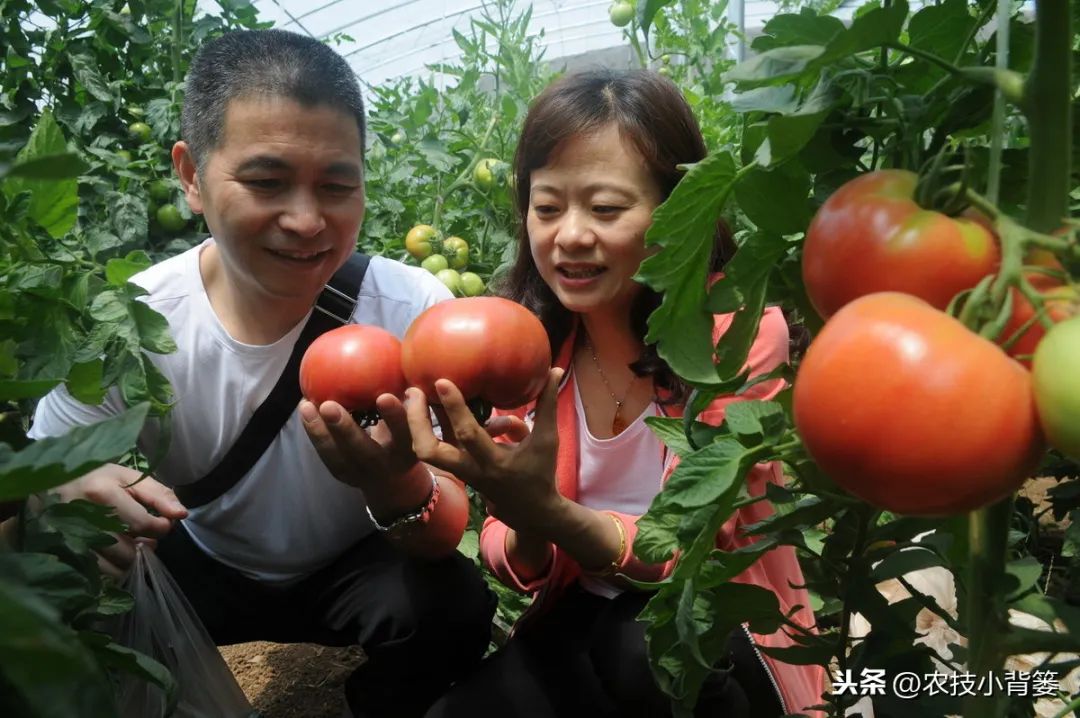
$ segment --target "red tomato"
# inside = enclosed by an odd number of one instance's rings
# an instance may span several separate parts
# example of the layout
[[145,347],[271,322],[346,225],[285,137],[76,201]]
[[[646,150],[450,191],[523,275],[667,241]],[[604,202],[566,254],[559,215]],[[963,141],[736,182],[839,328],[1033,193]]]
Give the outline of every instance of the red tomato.
[[395,336],[381,328],[367,325],[351,324],[328,331],[315,339],[304,354],[300,366],[300,387],[305,397],[317,405],[329,400],[337,401],[348,411],[370,412],[374,409],[376,398],[385,392],[403,397],[406,384],[401,368],[401,344]]
[[794,415],[797,428],[810,455],[839,486],[871,504],[897,513],[934,516],[962,513],[999,500],[1015,490],[1035,468],[1045,446],[1036,413],[1030,374],[996,345],[968,330],[957,320],[914,297],[892,292],[869,295],[851,302],[829,320],[809,348],[798,373],[794,389]]
[[545,386],[551,362],[550,344],[545,329],[537,317],[516,302],[497,297],[470,297],[441,302],[426,310],[413,321],[402,342],[402,366],[408,383],[423,390],[430,401],[436,401],[434,382],[440,378],[450,379],[467,399],[481,398],[495,407],[504,409],[517,408],[535,399]]
[[913,199],[918,176],[905,170],[880,170],[857,177],[840,187],[821,207],[809,227],[804,245],[802,272],[808,294],[816,310],[826,319],[855,298],[880,291],[898,291],[919,297],[943,310],[957,293],[972,287],[997,268],[1000,253],[993,235],[980,223],[964,217],[952,218],[937,212],[922,209]]

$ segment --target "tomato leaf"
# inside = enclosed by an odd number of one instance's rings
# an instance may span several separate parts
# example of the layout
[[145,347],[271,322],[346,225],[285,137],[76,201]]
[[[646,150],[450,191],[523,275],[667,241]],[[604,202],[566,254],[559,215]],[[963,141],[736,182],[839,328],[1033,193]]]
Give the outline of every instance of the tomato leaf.
[[87,169],[87,165],[77,154],[66,152],[57,154],[51,154],[33,158],[11,166],[7,172],[7,177],[19,177],[32,180],[57,180],[77,177]]
[[[55,238],[61,237],[73,228],[76,222],[78,209],[78,181],[69,175],[66,179],[22,177],[7,177],[3,186],[5,192],[10,198],[25,190],[31,193],[29,216]],[[67,145],[61,130],[51,112],[44,110],[27,143],[17,155],[17,166],[35,162],[40,159],[68,155]]]
[[704,309],[708,267],[721,211],[738,178],[733,157],[728,152],[719,152],[692,166],[668,199],[654,212],[652,224],[646,235],[646,245],[662,247],[661,251],[642,262],[636,278],[664,295],[662,305],[649,316],[646,343],[658,343],[658,352],[679,376],[692,383],[707,384],[717,382],[710,339],[713,318]]
[[724,420],[733,435],[746,449],[765,444],[773,445],[782,438],[787,428],[787,424],[782,407],[775,402],[759,401],[741,401],[732,403],[726,407]]
[[680,457],[687,455],[693,451],[684,432],[682,418],[646,417],[645,422],[666,447]]
[[[739,206],[751,221],[761,229],[780,234],[792,234],[805,231],[810,222],[812,214],[809,199],[812,182],[808,172],[792,161],[774,169],[755,168],[749,171],[735,188],[735,196]],[[783,211],[777,211],[777,207],[784,207]],[[776,147],[770,140],[770,147]],[[772,118],[778,121],[785,118]],[[772,123],[770,119],[770,136]]]
[[140,404],[117,416],[89,426],[77,427],[64,436],[42,439],[17,452],[12,451],[6,444],[0,444],[0,500],[16,499],[60,485],[118,457],[134,445],[147,415],[149,404]]
[[121,287],[125,286],[128,280],[137,273],[146,269],[152,264],[148,255],[143,251],[130,252],[126,257],[109,259],[106,265],[106,278],[110,285]]
[[646,0],[637,3],[637,21],[646,37],[657,13],[665,6],[672,4],[673,0]]
[[763,34],[754,39],[750,46],[757,52],[762,52],[779,47],[795,45],[817,45],[826,46],[837,35],[845,30],[844,24],[840,19],[827,15],[819,15],[811,8],[803,7],[798,14],[780,14],[767,21],[761,30]]
[[0,581],[0,672],[10,690],[0,691],[0,706],[6,715],[33,715],[38,718],[67,718],[71,716],[82,716],[86,718],[108,718],[116,713],[110,681],[73,630],[62,624],[55,609],[40,601],[35,593],[11,582],[5,575]]
[[757,335],[758,326],[763,313],[771,271],[789,249],[788,243],[778,235],[760,232],[750,236],[725,268],[725,275],[710,288],[707,307],[713,312],[720,313],[735,311],[735,315],[729,327],[720,338],[715,348],[716,372],[722,378],[732,377],[740,373],[748,358],[750,349]]
[[114,95],[98,70],[98,64],[94,57],[86,53],[72,53],[68,56],[74,75],[79,82],[94,98],[110,104],[116,101]]

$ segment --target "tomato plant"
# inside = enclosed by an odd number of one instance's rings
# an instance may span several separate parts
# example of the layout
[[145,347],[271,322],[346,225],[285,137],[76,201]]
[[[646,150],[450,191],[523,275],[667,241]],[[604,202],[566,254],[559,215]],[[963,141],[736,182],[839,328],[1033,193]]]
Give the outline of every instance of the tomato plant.
[[437,403],[434,382],[442,377],[453,382],[467,399],[480,399],[497,408],[517,408],[535,399],[544,387],[551,362],[550,347],[546,331],[537,317],[515,302],[495,297],[472,297],[442,302],[428,309],[415,319],[402,341],[402,367],[408,383],[423,390],[430,401]]
[[799,369],[794,390],[794,420],[809,453],[828,476],[845,489],[876,506],[901,514],[940,516],[966,512],[999,500],[1018,488],[1036,466],[1044,448],[1034,403],[1030,375],[993,343],[968,330],[960,322],[914,297],[890,292],[869,295],[852,301],[832,317],[811,345]]
[[833,193],[817,212],[807,231],[802,260],[803,277],[810,300],[822,317],[828,317],[855,298],[878,291],[899,291],[919,297],[944,310],[958,293],[971,288],[996,269],[1000,257],[994,238],[981,223],[964,217],[951,218],[938,212],[921,208],[914,199],[918,176],[906,170],[879,170],[856,177]]
[[1080,374],[1077,363],[1080,358],[1080,317],[1073,317],[1056,325],[1046,333],[1035,352],[1032,370],[1036,402],[1040,419],[1050,444],[1072,459],[1080,461]]

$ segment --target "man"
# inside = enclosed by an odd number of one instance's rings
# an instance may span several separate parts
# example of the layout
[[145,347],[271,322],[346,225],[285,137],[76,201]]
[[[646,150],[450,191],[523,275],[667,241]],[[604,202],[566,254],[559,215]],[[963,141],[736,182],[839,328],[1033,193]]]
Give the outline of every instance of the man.
[[[213,237],[200,246],[154,266],[132,279],[148,290],[147,303],[167,318],[179,351],[154,358],[176,393],[169,450],[153,478],[131,485],[140,473],[117,465],[103,467],[59,489],[64,499],[82,498],[113,506],[130,531],[100,555],[107,571],[121,575],[135,557],[134,537],[158,537],[157,550],[218,644],[257,640],[362,646],[368,659],[346,682],[346,699],[354,716],[417,716],[457,678],[478,662],[487,645],[494,600],[472,563],[453,550],[460,536],[461,487],[415,461],[402,403],[386,394],[377,403],[385,423],[367,435],[337,403],[302,403],[250,471],[220,497],[196,508],[185,508],[170,488],[192,483],[216,466],[276,382],[323,286],[353,253],[364,210],[362,100],[357,80],[343,59],[317,40],[273,30],[231,33],[204,46],[188,76],[181,140],[172,148],[173,163],[192,211],[203,214]],[[381,326],[401,337],[417,313],[450,295],[429,273],[375,256],[363,280],[352,321]],[[40,402],[31,436],[54,436],[121,411],[116,391],[98,408],[79,404],[61,386]],[[139,440],[150,455],[160,430],[151,423]]]

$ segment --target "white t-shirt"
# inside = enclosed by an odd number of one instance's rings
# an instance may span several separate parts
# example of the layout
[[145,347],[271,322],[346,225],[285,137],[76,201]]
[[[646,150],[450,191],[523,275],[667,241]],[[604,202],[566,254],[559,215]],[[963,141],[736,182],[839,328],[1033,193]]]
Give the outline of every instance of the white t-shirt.
[[[231,338],[210,306],[199,268],[199,253],[214,240],[209,239],[201,245],[137,274],[132,280],[150,293],[144,301],[166,317],[179,351],[151,358],[173,386],[176,403],[171,413],[172,437],[167,455],[155,472],[155,478],[170,487],[191,483],[208,473],[227,453],[254,412],[270,392],[286,364],[307,316],[283,337],[270,345],[246,345]],[[336,480],[322,463],[303,428],[298,412],[294,412],[272,444],[243,479],[215,501],[192,510],[184,523],[197,544],[211,556],[253,578],[272,583],[288,583],[320,569],[372,530],[361,492]],[[361,287],[353,322],[381,326],[400,338],[422,310],[451,296],[443,284],[427,271],[373,256]],[[111,389],[104,404],[94,407],[77,402],[62,385],[40,401],[30,433],[33,438],[61,435],[75,426],[96,422],[123,411],[118,390]],[[144,453],[152,457],[160,433],[157,422],[147,422],[138,444]]]
[[[645,422],[645,417],[661,415],[658,405],[654,401],[618,435],[607,439],[597,439],[589,431],[578,384],[575,380],[573,390],[579,430],[578,504],[597,510],[608,510],[634,515],[644,515],[662,486],[663,462],[663,444]],[[602,579],[583,575],[580,580],[581,587],[592,593],[610,598],[618,595],[622,591]]]

